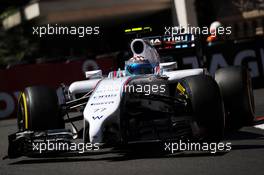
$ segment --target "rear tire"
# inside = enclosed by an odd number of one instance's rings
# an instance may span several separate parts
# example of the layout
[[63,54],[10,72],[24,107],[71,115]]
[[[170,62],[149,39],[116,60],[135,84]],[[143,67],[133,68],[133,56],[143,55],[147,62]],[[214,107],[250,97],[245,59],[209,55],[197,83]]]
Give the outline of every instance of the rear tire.
[[229,67],[225,68],[220,68],[215,74],[215,79],[219,85],[222,93],[226,111],[227,113],[227,125],[229,129],[238,129],[244,126],[253,124],[255,117],[255,112],[254,97],[251,83],[251,79],[249,71],[245,68],[239,67]]
[[198,125],[201,129],[205,129],[205,140],[210,141],[214,141],[218,142],[223,138],[225,125],[225,119],[224,106],[219,88],[217,84],[213,78],[209,76],[201,75],[197,75],[184,78],[185,87],[191,102],[191,106],[193,114]]
[[18,112],[18,127],[20,131],[26,130],[39,131],[43,130],[60,129],[64,128],[64,122],[58,102],[58,98],[55,90],[47,87],[39,86],[34,86],[32,87],[27,87],[24,92],[22,92],[19,99]]

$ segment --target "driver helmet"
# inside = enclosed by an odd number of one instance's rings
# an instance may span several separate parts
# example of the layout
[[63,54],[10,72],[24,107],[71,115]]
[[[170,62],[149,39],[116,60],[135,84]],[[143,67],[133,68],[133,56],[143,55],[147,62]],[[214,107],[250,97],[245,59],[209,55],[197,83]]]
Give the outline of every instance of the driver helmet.
[[156,66],[150,63],[149,60],[144,59],[143,57],[138,55],[131,58],[127,61],[125,63],[125,71],[127,75],[134,75],[149,74],[153,74],[155,72],[155,68]]

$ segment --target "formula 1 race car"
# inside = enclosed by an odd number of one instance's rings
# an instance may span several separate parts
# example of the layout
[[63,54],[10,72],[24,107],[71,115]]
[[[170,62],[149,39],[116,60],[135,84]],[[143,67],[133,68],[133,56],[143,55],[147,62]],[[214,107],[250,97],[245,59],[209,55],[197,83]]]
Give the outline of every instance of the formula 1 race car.
[[[126,61],[124,70],[110,72],[108,77],[103,77],[101,70],[85,72],[87,80],[74,82],[68,87],[63,88],[64,97],[60,104],[55,90],[47,87],[39,86],[28,87],[20,94],[18,110],[18,132],[9,136],[9,157],[14,157],[32,154],[32,149],[29,145],[35,142],[48,140],[60,142],[68,142],[77,138],[82,138],[84,143],[97,143],[114,146],[121,144],[156,141],[178,140],[183,138],[203,140],[211,142],[217,142],[221,140],[226,129],[236,129],[254,123],[254,99],[251,84],[250,72],[245,68],[235,67],[220,68],[212,77],[205,69],[200,68],[196,69],[178,70],[176,62],[161,63],[158,52],[149,41],[144,39],[134,39],[131,44],[131,49],[133,53],[133,57]],[[73,123],[78,120],[83,120],[83,126],[82,130],[77,130]],[[65,129],[65,123],[72,123],[72,129]],[[71,111],[80,114],[72,118]]]

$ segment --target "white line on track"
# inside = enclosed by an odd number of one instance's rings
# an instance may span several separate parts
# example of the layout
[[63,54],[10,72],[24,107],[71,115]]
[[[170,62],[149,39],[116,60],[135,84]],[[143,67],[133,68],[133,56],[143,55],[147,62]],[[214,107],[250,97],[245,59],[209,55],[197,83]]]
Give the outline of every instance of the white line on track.
[[259,124],[261,125],[256,125],[253,127],[264,130],[264,124]]

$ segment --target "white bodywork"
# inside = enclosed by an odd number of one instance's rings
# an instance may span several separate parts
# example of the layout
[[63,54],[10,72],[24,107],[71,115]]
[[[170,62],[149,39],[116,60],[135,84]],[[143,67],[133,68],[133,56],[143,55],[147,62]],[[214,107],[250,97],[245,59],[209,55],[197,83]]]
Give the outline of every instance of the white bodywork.
[[74,98],[75,98],[76,93],[77,94],[84,93],[88,92],[94,88],[95,88],[96,84],[101,80],[99,79],[91,79],[93,80],[89,80],[77,81],[73,83],[69,86],[69,90]]
[[[130,79],[133,79],[133,76],[127,76],[122,72],[125,72],[120,70],[116,73],[115,71],[115,78],[112,71],[107,78],[103,78],[93,79],[75,82],[70,85],[69,89],[70,93],[74,95],[80,93],[84,93],[94,89],[83,112],[84,120],[89,123],[89,134],[90,142],[95,143],[101,143],[103,138],[103,130],[105,125],[110,123],[114,123],[119,124],[120,116],[119,117],[120,112],[119,109],[122,98],[124,85],[130,81]],[[140,56],[144,58],[144,59],[148,59],[151,64],[155,64],[155,66],[157,62],[161,68],[160,76],[168,76],[168,81],[175,81],[183,78],[189,76],[195,75],[204,74],[204,69],[199,69],[179,70],[173,71],[177,66],[176,62],[167,63],[159,63],[159,56],[156,50],[143,40],[139,39],[135,39],[131,44],[131,49],[135,56]],[[133,46],[134,42],[142,42],[144,46],[142,51],[139,53],[135,53]],[[85,73],[90,78],[101,76],[101,70]],[[164,69],[164,71],[161,70]]]
[[[94,90],[85,108],[83,113],[85,121],[89,123],[89,132],[90,142],[95,143],[102,143],[102,134],[104,126],[109,122],[114,123],[119,123],[119,108],[122,97],[123,90],[125,83],[132,77],[126,76],[125,77],[115,78],[108,78],[87,80],[75,82],[70,85],[69,89],[72,94],[82,93],[87,92],[93,89]],[[164,72],[163,74],[169,77],[168,81],[174,81],[189,76],[203,74],[203,69],[188,69],[186,70],[180,70],[168,72]]]
[[119,116],[119,107],[121,100],[122,95],[123,87],[126,82],[130,77],[121,77],[123,78],[108,79],[110,78],[103,79],[97,86],[90,98],[85,108],[83,113],[84,117],[85,120],[89,122],[89,127],[90,141],[93,143],[100,143],[102,140],[102,133],[103,125],[108,121],[112,123],[119,123],[119,118],[114,116]]
[[169,79],[167,80],[171,81],[181,79],[188,76],[196,75],[200,75],[204,73],[204,70],[200,68],[201,69],[192,69],[180,70],[167,72],[163,72],[163,75],[165,75],[169,77]]
[[97,79],[102,77],[102,70],[95,70],[93,71],[89,71],[85,72],[85,75],[87,79]]

